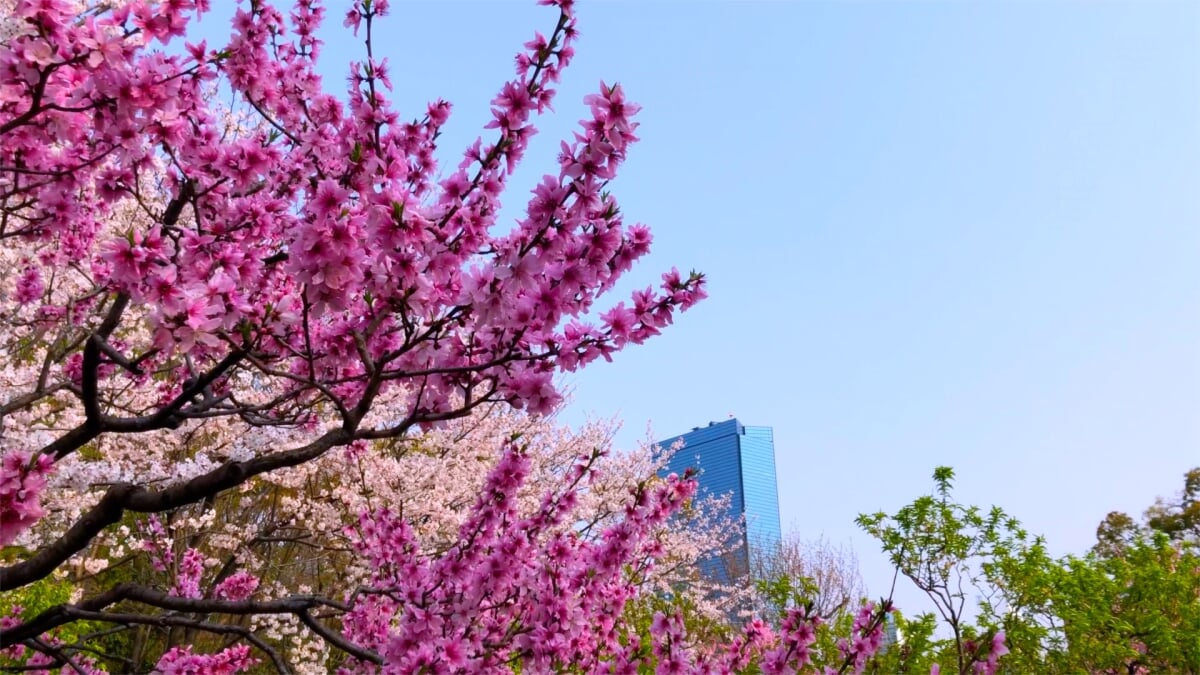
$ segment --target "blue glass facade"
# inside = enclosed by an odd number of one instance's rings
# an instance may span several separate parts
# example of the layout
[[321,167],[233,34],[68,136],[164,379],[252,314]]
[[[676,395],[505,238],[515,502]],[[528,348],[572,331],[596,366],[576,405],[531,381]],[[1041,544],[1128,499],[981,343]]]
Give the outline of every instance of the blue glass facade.
[[744,520],[746,527],[729,560],[705,561],[700,568],[707,574],[715,574],[727,580],[748,571],[752,551],[759,548],[770,550],[780,541],[781,531],[772,428],[743,426],[736,418],[694,429],[690,432],[663,440],[658,444],[666,450],[681,440],[685,445],[673,455],[664,471],[682,474],[689,467],[700,470],[698,496],[730,494],[729,514],[733,519]]

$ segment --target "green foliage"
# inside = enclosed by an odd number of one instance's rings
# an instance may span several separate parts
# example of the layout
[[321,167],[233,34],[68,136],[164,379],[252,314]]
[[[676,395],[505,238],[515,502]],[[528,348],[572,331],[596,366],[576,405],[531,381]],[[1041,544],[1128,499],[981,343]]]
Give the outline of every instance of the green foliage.
[[[729,623],[710,616],[699,610],[689,598],[682,594],[648,594],[639,596],[625,606],[625,618],[635,630],[644,653],[649,655],[652,649],[651,622],[656,614],[672,615],[678,612],[682,617],[687,635],[698,645],[719,645],[727,642],[733,635],[734,629]],[[654,672],[653,659],[649,659],[640,672],[648,674]]]
[[[815,583],[812,579],[796,575],[780,574],[773,577],[757,580],[755,584],[759,597],[766,605],[764,614],[772,621],[777,623],[789,609],[804,608],[807,615],[815,611],[813,598],[818,590]],[[853,620],[853,611],[841,611],[832,620],[819,626],[816,631],[816,639],[809,649],[814,665],[818,667],[833,666],[835,661],[837,638],[851,635]]]
[[[945,673],[956,663],[960,672],[968,672],[981,644],[1002,629],[1011,652],[1000,661],[1003,673],[1152,672],[1200,673],[1200,554],[1189,518],[1200,492],[1200,470],[1189,471],[1183,495],[1174,503],[1160,501],[1147,512],[1147,524],[1139,525],[1123,514],[1111,513],[1097,530],[1098,546],[1087,555],[1052,559],[1041,537],[1032,537],[998,506],[988,509],[960,504],[952,498],[953,470],[939,466],[934,473],[934,490],[892,514],[861,514],[857,523],[880,542],[899,572],[929,596],[951,638],[937,639],[935,614],[920,615],[913,620],[898,619],[901,645],[883,657],[883,672],[927,672],[931,663],[940,662]],[[977,599],[971,607],[967,605],[968,592]]]
[[[760,599],[768,605],[766,614],[777,621],[789,609],[803,608],[806,614],[811,615],[815,612],[815,595],[820,591],[813,579],[801,576],[784,574],[754,582]],[[815,671],[825,669],[842,672],[846,664],[845,658],[838,648],[839,640],[851,638],[857,611],[866,603],[866,598],[859,598],[856,602],[835,613],[817,627],[814,641],[809,650],[812,665]],[[902,672],[906,661],[896,650],[897,646],[886,646],[868,664],[868,671],[885,673]],[[932,633],[935,622],[930,616],[928,632]],[[920,627],[915,627],[916,637],[920,639]],[[882,606],[887,600],[881,599],[876,607]],[[922,675],[930,671],[926,666]]]
[[1120,555],[1123,549],[1138,537],[1151,537],[1156,533],[1161,533],[1173,541],[1192,546],[1200,546],[1200,466],[1185,473],[1183,490],[1172,500],[1160,498],[1144,512],[1144,523],[1139,524],[1131,516],[1119,511],[1110,512],[1097,528],[1097,543],[1093,550],[1100,555],[1110,557]]
[[817,591],[815,583],[810,579],[802,576],[786,575],[778,575],[770,578],[755,580],[755,586],[760,599],[766,604],[765,613],[770,620],[777,620],[790,608],[807,606],[811,604],[811,597]]
[[931,613],[919,614],[910,619],[897,610],[893,615],[899,640],[881,651],[869,672],[882,673],[894,673],[898,675],[928,675],[933,665],[945,661],[944,649],[939,648],[939,642],[933,637],[937,626],[937,617]]
[[[957,665],[958,672],[967,672],[976,658],[976,646],[1004,626],[995,612],[1002,610],[1009,613],[1022,611],[1020,598],[994,582],[999,560],[1010,564],[1024,556],[1033,543],[1017,521],[997,506],[985,511],[976,506],[965,506],[954,501],[951,495],[955,472],[949,467],[937,467],[933,474],[935,488],[932,494],[921,496],[892,516],[882,512],[860,515],[857,520],[860,527],[877,539],[897,570],[930,598],[943,622],[952,633],[949,642],[934,641],[930,644],[934,652],[950,652],[949,662]],[[973,625],[966,619],[968,590],[986,597],[980,625]]]
[[1173,541],[1184,541],[1200,545],[1200,467],[1195,467],[1184,475],[1184,487],[1177,499],[1172,501],[1160,500],[1146,511],[1146,527],[1154,531],[1161,532]]
[[74,587],[69,583],[52,577],[48,577],[15,590],[7,591],[0,598],[0,615],[6,616],[11,614],[18,608],[24,616],[32,617],[49,608],[69,601]]
[[[70,582],[51,576],[15,590],[5,592],[0,598],[0,616],[11,616],[15,614],[27,618],[31,618],[53,607],[69,602],[75,589]],[[87,637],[104,629],[104,624],[88,621],[81,621],[68,624],[51,632],[50,637],[65,644],[75,644],[87,641]],[[0,656],[0,670],[19,669],[30,652],[26,652],[21,658],[15,660],[5,656]]]
[[1116,556],[1103,556],[1093,552],[1087,556],[1065,558],[1057,581],[1059,590],[1054,599],[1054,610],[1061,619],[1066,641],[1070,648],[1062,661],[1065,669],[1090,671],[1119,670],[1131,672],[1140,667],[1153,672],[1200,673],[1200,553],[1193,547],[1181,546],[1164,533],[1159,532],[1147,537],[1138,535]]

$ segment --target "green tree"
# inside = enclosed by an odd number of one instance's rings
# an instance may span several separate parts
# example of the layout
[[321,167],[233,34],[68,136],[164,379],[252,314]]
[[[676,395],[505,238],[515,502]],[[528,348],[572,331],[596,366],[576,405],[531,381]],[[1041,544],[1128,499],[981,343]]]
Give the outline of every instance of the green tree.
[[[996,631],[1008,628],[1008,617],[1021,617],[1026,608],[1023,596],[991,578],[1003,568],[992,564],[1000,557],[1011,562],[1021,559],[1032,545],[1040,545],[1039,541],[1031,540],[1016,520],[997,507],[984,511],[978,507],[959,504],[951,496],[954,474],[950,467],[937,467],[933,475],[935,490],[930,494],[921,496],[892,515],[883,512],[859,515],[857,524],[878,540],[898,571],[929,597],[938,615],[951,634],[948,640],[929,640],[929,650],[945,669],[954,665],[959,673],[966,673],[984,657]],[[981,596],[979,623],[969,620],[968,594]],[[1016,634],[1038,633],[1033,629]]]
[[1097,542],[1093,550],[1104,557],[1117,555],[1139,535],[1149,535],[1154,532],[1162,533],[1171,540],[1200,546],[1200,466],[1185,472],[1183,489],[1172,499],[1160,498],[1143,513],[1144,522],[1139,524],[1128,514],[1117,511],[1110,512],[1102,521],[1096,530]]
[[1172,540],[1187,542],[1194,545],[1200,545],[1200,467],[1196,467],[1187,472],[1184,477],[1184,487],[1174,500],[1168,500],[1161,498],[1145,512],[1146,526],[1151,530],[1165,534]]
[[1160,498],[1146,510],[1140,523],[1124,512],[1110,512],[1097,527],[1097,542],[1089,556],[1067,558],[1058,609],[1063,618],[1074,666],[1102,672],[1200,672],[1200,466],[1185,473],[1183,489],[1173,499]]
[[[1200,487],[1200,471],[1188,472],[1183,495],[1174,501],[1159,500],[1140,525],[1123,514],[1112,512],[1097,529],[1097,546],[1086,555],[1051,558],[1041,537],[1030,536],[1017,521],[997,507],[986,510],[958,503],[951,495],[953,471],[941,466],[934,473],[935,490],[892,514],[861,515],[857,522],[878,540],[900,572],[930,597],[951,638],[936,639],[933,614],[898,621],[903,639],[884,672],[926,672],[930,663],[958,663],[960,673],[969,670],[982,642],[1003,629],[1010,653],[1000,662],[1003,673],[1200,673],[1200,552],[1189,518]],[[968,607],[967,594],[975,595],[975,605]]]
[[1057,664],[1063,672],[1130,673],[1200,673],[1200,557],[1195,549],[1179,545],[1161,531],[1150,535],[1136,535],[1118,556],[1104,556],[1094,552],[1083,557],[1066,557],[1056,581],[1053,610],[1061,620],[1067,648]]

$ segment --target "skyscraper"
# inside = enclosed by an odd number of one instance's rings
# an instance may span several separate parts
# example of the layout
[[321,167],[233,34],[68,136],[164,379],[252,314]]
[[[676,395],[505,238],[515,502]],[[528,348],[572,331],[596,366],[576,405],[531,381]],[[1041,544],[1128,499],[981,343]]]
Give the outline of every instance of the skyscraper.
[[756,551],[770,551],[780,542],[781,532],[772,428],[743,426],[736,418],[695,428],[690,432],[661,441],[659,445],[666,450],[681,440],[684,445],[672,457],[664,471],[682,474],[689,466],[699,470],[697,497],[729,495],[728,515],[735,519],[744,519],[745,528],[730,555],[720,561],[712,560],[701,563],[701,569],[706,573],[719,575],[724,582],[748,572]]

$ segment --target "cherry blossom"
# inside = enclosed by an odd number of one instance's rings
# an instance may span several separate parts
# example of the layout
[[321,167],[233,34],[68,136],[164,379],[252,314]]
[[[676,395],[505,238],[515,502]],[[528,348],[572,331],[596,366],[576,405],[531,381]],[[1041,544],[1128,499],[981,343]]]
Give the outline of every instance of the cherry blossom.
[[[636,141],[638,107],[618,84],[600,83],[576,132],[560,146],[556,166],[536,183],[514,228],[498,222],[501,200],[574,53],[578,34],[573,0],[543,0],[552,28],[523,44],[511,79],[499,85],[484,132],[444,171],[437,143],[452,106],[437,99],[407,118],[391,102],[390,65],[372,47],[389,2],[355,0],[343,24],[364,42],[340,96],[318,75],[324,7],[315,0],[239,4],[223,44],[187,41],[193,19],[208,9],[208,0],[3,0],[0,23],[0,490],[1,588],[19,594],[38,582],[71,584],[72,598],[43,611],[6,618],[0,648],[23,668],[93,669],[85,643],[62,643],[63,627],[97,623],[140,632],[156,650],[142,670],[240,673],[259,664],[279,671],[490,672],[610,671],[729,672],[757,663],[781,673],[806,667],[815,618],[794,612],[777,629],[753,618],[727,645],[695,645],[677,614],[655,618],[645,646],[624,613],[631,602],[669,588],[709,595],[687,571],[702,550],[712,550],[710,529],[672,526],[683,507],[702,512],[691,476],[658,477],[653,455],[614,460],[606,445],[535,433],[469,438],[461,426],[499,405],[536,425],[563,402],[557,378],[654,336],[705,296],[703,274],[668,271],[656,285],[613,300],[612,289],[651,249],[650,229],[627,220],[609,186]],[[877,648],[885,606],[865,608],[845,646],[846,669],[859,669]],[[431,476],[455,476],[427,490],[454,499],[443,504],[419,492]],[[293,579],[282,574],[277,552],[290,551]]]

